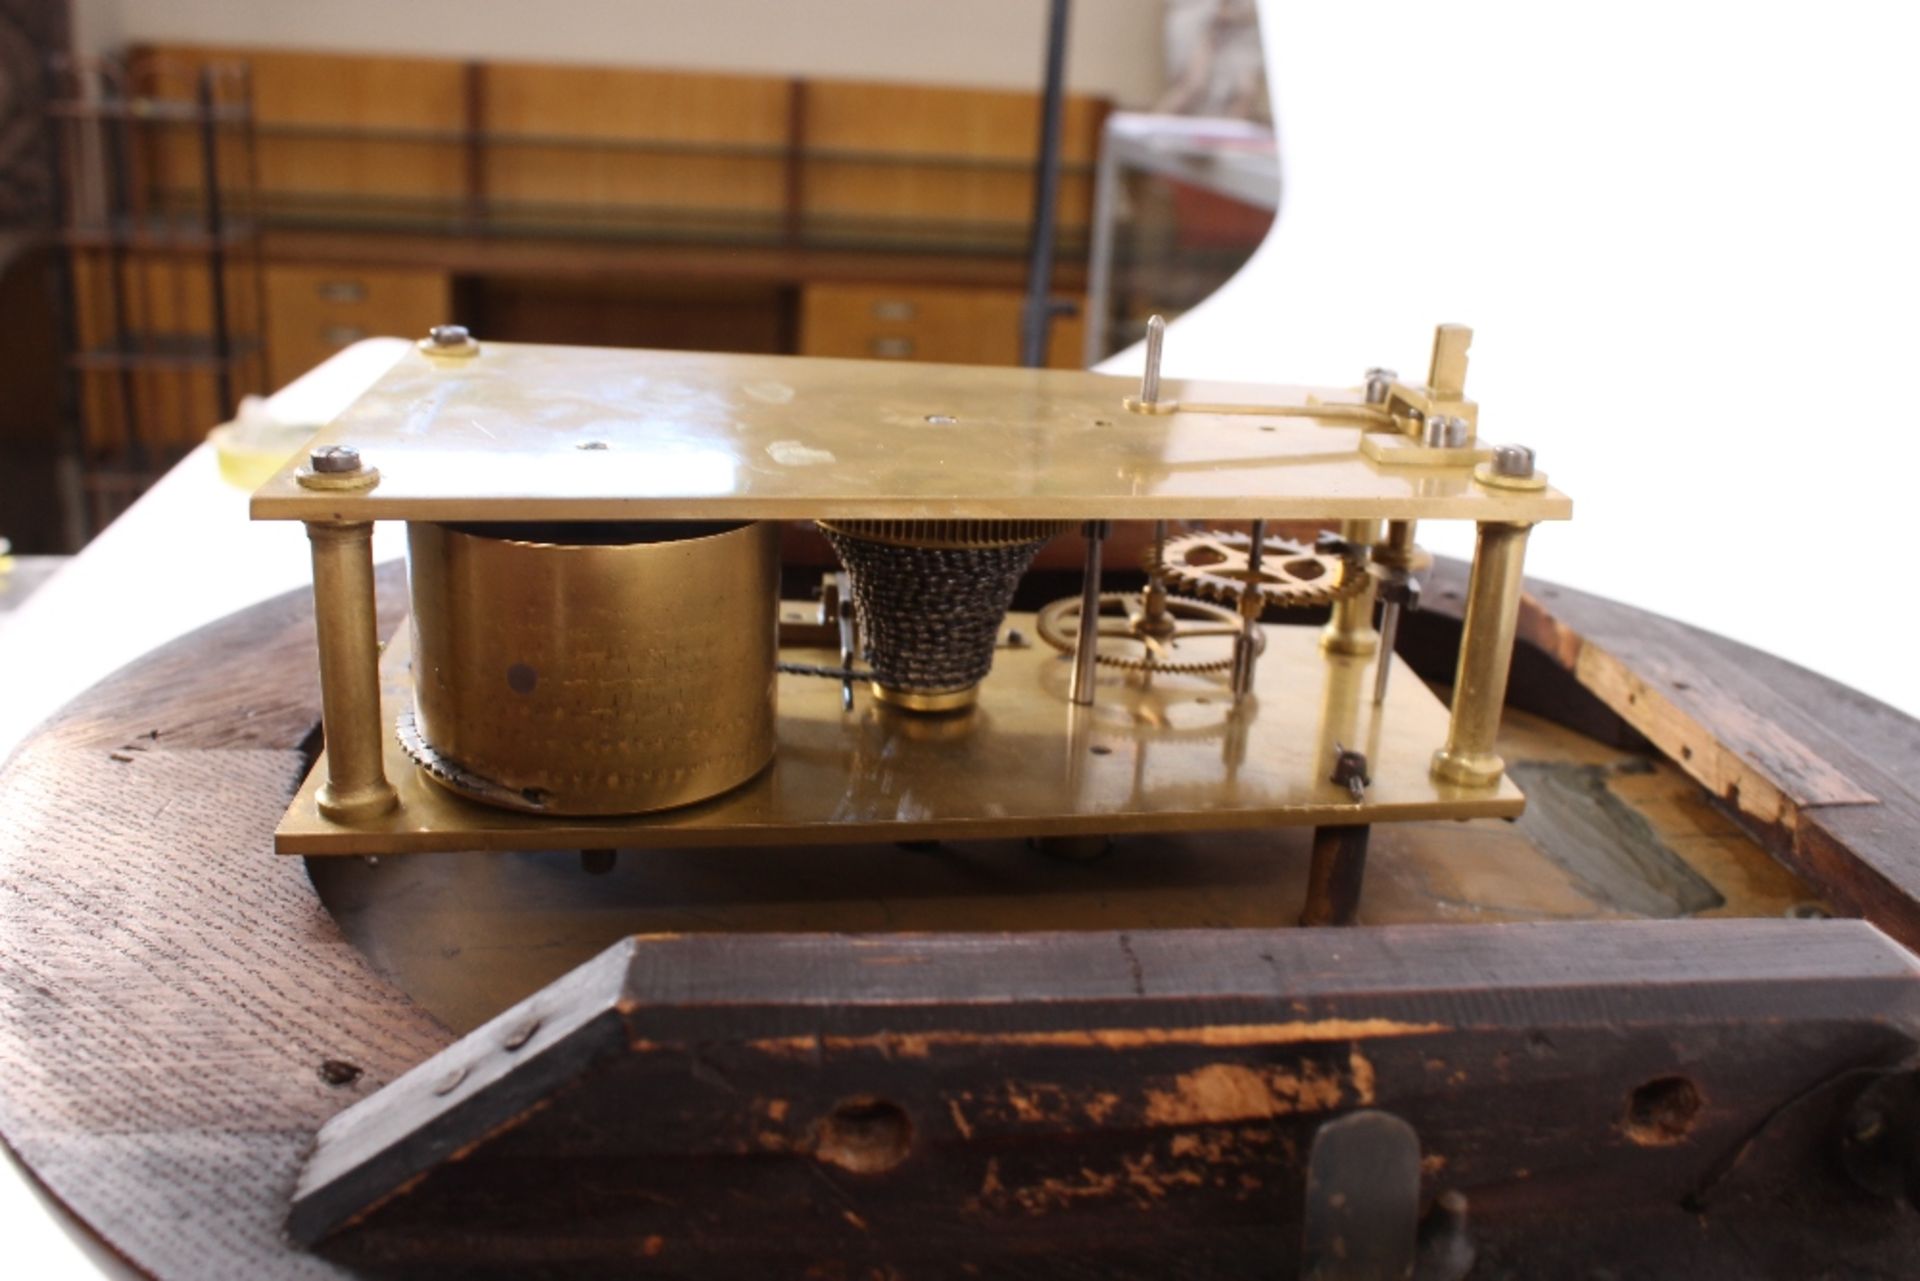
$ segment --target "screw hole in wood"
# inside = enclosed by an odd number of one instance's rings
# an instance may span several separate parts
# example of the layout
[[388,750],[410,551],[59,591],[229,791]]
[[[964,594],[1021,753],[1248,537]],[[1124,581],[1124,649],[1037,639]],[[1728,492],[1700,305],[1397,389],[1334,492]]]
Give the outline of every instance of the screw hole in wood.
[[896,1104],[883,1099],[863,1096],[842,1101],[821,1121],[815,1153],[820,1160],[858,1174],[879,1174],[891,1169],[905,1160],[911,1146],[912,1126],[905,1112]]

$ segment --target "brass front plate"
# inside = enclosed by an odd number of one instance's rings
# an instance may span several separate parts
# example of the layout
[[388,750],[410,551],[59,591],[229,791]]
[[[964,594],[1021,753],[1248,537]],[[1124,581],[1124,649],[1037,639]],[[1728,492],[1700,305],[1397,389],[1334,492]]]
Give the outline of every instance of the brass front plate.
[[[1044,646],[1000,649],[973,711],[945,716],[918,715],[877,706],[863,688],[852,712],[842,712],[838,680],[782,675],[779,693],[779,745],[772,766],[739,789],[683,810],[619,819],[571,819],[516,814],[463,800],[428,780],[402,751],[391,729],[412,696],[404,634],[383,659],[383,714],[387,732],[387,772],[402,798],[398,810],[364,823],[332,823],[316,813],[314,793],[327,768],[323,755],[282,821],[274,845],[281,854],[324,855],[453,851],[838,843],[1040,835],[1251,829],[1276,826],[1518,816],[1525,802],[1511,782],[1474,790],[1437,783],[1429,775],[1430,756],[1447,735],[1447,711],[1409,668],[1394,673],[1384,707],[1371,704],[1373,658],[1326,655],[1316,628],[1271,626],[1252,697],[1236,711],[1221,676],[1142,675],[1101,669],[1096,706],[1078,710],[1067,701],[1072,659]],[[1367,752],[1374,780],[1362,803],[1328,780],[1337,743]],[[834,664],[833,650],[787,649],[782,657],[804,663]],[[1035,635],[1033,615],[1013,615],[1009,625]]]
[[[1330,406],[1359,399],[1356,391],[1166,381],[1164,395],[1211,408],[1258,405],[1292,412],[1129,412],[1130,380],[1085,372],[484,343],[478,357],[450,362],[411,352],[314,442],[351,444],[381,475],[377,487],[353,493],[304,489],[291,465],[255,493],[251,512],[261,519],[490,521],[611,519],[1455,519],[1523,523],[1570,517],[1572,503],[1560,492],[1500,492],[1473,483],[1471,460],[1452,466],[1396,466],[1362,455],[1363,427]],[[1328,418],[1304,416],[1326,403]]]

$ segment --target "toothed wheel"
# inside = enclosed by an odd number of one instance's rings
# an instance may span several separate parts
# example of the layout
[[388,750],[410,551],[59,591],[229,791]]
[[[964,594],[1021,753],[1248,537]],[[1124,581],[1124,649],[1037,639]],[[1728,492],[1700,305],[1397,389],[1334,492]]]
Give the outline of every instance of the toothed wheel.
[[[1237,612],[1199,600],[1167,596],[1158,615],[1151,613],[1144,593],[1112,592],[1100,595],[1098,664],[1130,670],[1193,674],[1224,670],[1231,664],[1233,641],[1242,626]],[[1037,630],[1042,639],[1062,652],[1073,652],[1080,634],[1082,601],[1077,596],[1051,602],[1038,615]],[[1256,631],[1256,652],[1264,646],[1264,634]]]
[[1252,539],[1247,533],[1212,531],[1174,537],[1167,542],[1161,568],[1169,584],[1226,605],[1236,605],[1251,588],[1257,588],[1268,606],[1293,607],[1327,604],[1363,591],[1371,577],[1364,568],[1354,573],[1339,554],[1322,552],[1275,536],[1264,539],[1259,571],[1251,568]]

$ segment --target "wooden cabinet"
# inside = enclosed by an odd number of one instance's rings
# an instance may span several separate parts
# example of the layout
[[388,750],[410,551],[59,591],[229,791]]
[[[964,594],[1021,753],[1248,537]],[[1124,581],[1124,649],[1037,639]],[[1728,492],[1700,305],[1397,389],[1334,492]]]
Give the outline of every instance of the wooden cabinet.
[[[804,289],[800,341],[801,355],[912,360],[959,364],[1018,365],[1023,294],[1015,290],[872,285],[816,284]],[[1056,318],[1049,348],[1050,367],[1079,368],[1083,330],[1080,316]]]
[[[364,221],[371,211],[409,220],[454,220],[466,207],[472,182],[467,130],[472,91],[469,65],[450,60],[264,49],[168,45],[148,48],[143,55],[155,63],[188,71],[209,64],[244,64],[250,69],[255,137],[251,164],[262,211],[271,216]],[[189,173],[196,158],[189,138],[181,138],[176,152]]]
[[276,264],[266,268],[268,364],[271,384],[278,389],[349,344],[373,336],[418,336],[451,318],[450,279],[442,272],[381,268]]
[[[258,279],[250,261],[229,261],[224,269],[223,326],[215,326],[213,275],[198,254],[165,251],[125,252],[110,248],[75,248],[68,260],[74,346],[67,359],[78,377],[78,404],[83,441],[88,459],[127,455],[165,461],[198,444],[212,425],[222,421],[239,395],[259,389],[262,373],[260,357]],[[216,330],[229,335],[224,349],[215,337]]]
[[[801,221],[833,235],[886,239],[914,235],[956,246],[1017,252],[1025,246],[1032,211],[1037,105],[1032,94],[971,88],[844,81],[810,81],[805,96],[806,165],[800,192]],[[1064,101],[1057,217],[1061,243],[1080,244],[1090,221],[1092,170],[1107,106],[1100,100],[1071,95]]]
[[[281,387],[350,343],[374,335],[418,336],[438,322],[468,323],[483,338],[1016,365],[1040,103],[1032,91],[195,45],[143,47],[128,62],[141,70],[111,95],[71,86],[62,134],[76,350],[70,353],[89,476],[129,497],[232,412],[241,395]],[[1092,166],[1106,103],[1071,95],[1064,104],[1056,290],[1080,290]],[[1082,322],[1056,322],[1051,363],[1077,365]],[[119,508],[97,504],[96,525]]]
[[496,227],[538,226],[583,219],[597,226],[765,235],[783,227],[788,196],[794,91],[790,80],[776,77],[526,64],[487,64],[482,75],[476,127],[483,141],[487,216]]
[[[253,170],[264,215],[286,225],[367,229],[409,227],[551,235],[584,233],[862,250],[933,249],[946,253],[1017,254],[1026,245],[1040,104],[1032,91],[701,72],[320,53],[269,49],[158,45],[141,51],[153,63],[187,71],[214,63],[247,65],[253,85]],[[1063,247],[1082,245],[1089,219],[1093,162],[1107,103],[1071,94],[1064,100],[1058,222]],[[167,191],[190,186],[197,155],[187,135],[159,154]]]

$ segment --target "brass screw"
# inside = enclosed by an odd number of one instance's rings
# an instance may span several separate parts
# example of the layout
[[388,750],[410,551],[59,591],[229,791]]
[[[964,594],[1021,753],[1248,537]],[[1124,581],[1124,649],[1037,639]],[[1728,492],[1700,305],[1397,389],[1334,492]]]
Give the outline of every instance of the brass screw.
[[1499,476],[1518,479],[1528,479],[1535,475],[1535,452],[1528,447],[1515,445],[1503,445],[1496,448],[1492,460],[1492,471]]
[[335,444],[323,446],[313,450],[309,457],[309,467],[314,473],[331,475],[350,474],[360,471],[363,465],[359,452],[353,447]]
[[1468,443],[1468,424],[1463,417],[1434,414],[1426,418],[1423,429],[1423,442],[1426,446],[1436,448],[1462,448]]
[[432,327],[425,338],[421,339],[417,345],[422,352],[432,357],[451,359],[461,359],[476,356],[481,348],[466,326],[455,324],[440,324]]

